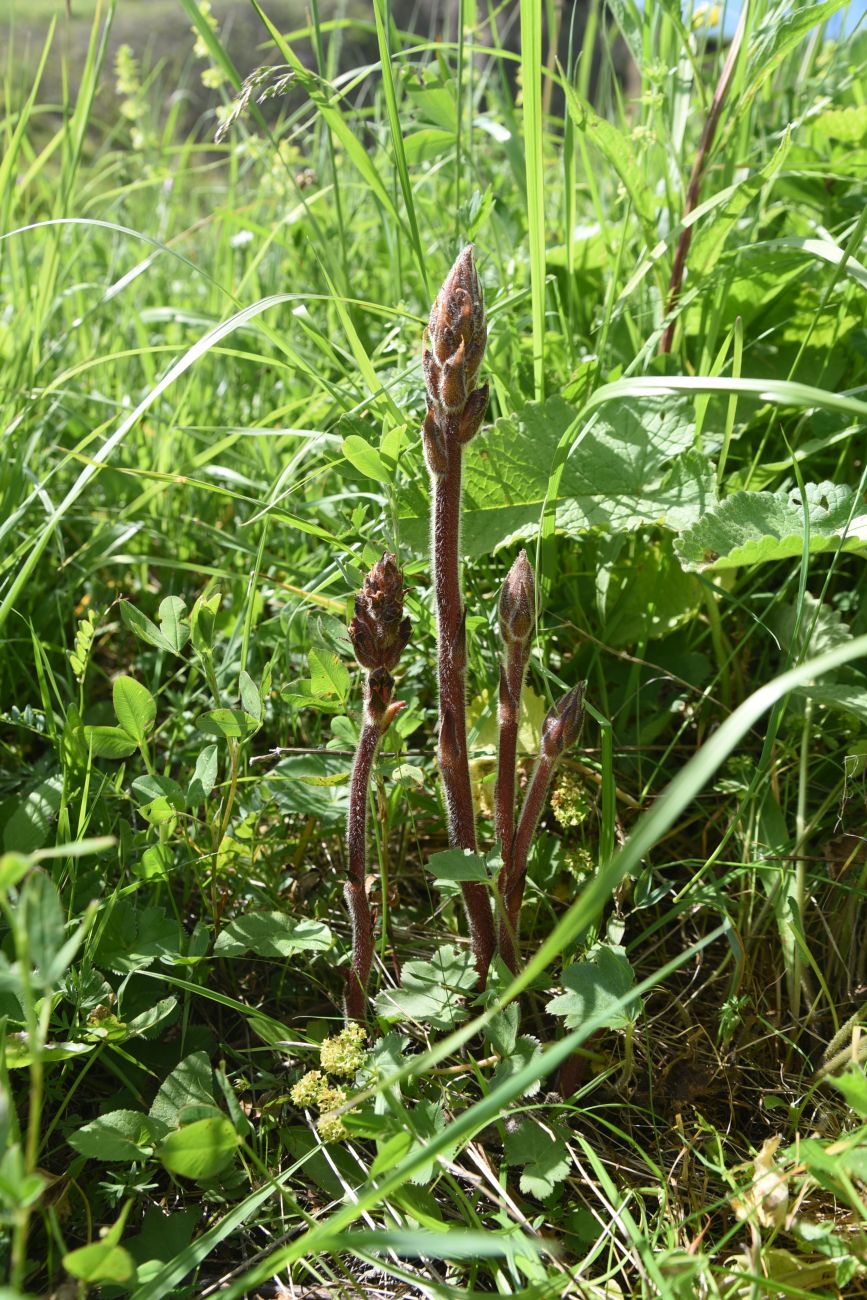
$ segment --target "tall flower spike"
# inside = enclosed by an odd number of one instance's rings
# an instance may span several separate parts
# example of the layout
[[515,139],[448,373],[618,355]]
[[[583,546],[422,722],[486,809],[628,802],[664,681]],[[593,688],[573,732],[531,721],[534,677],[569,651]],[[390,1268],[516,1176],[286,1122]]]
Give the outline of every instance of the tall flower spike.
[[348,629],[357,661],[366,671],[363,693],[364,718],[351,778],[347,830],[348,876],[344,892],[352,926],[352,962],[347,974],[345,992],[345,1010],[348,1020],[362,1021],[365,1017],[366,992],[374,951],[373,925],[366,889],[366,823],[371,773],[378,745],[396,715],[404,706],[403,701],[392,702],[394,679],[391,674],[408,642],[411,631],[410,620],[403,615],[404,581],[394,555],[386,552],[366,576],[362,587],[355,599],[355,614]]
[[514,837],[511,858],[501,874],[500,891],[503,907],[503,916],[499,933],[500,954],[513,973],[517,970],[517,938],[530,846],[544,806],[549,785],[557,764],[566,752],[579,738],[584,718],[584,694],[586,682],[575,686],[550,709],[543,723],[539,758],[529,783]]
[[[432,486],[432,564],[437,617],[439,708],[438,754],[448,815],[449,839],[453,847],[476,850],[476,829],[467,750],[465,692],[466,636],[459,556],[463,448],[480,429],[488,402],[488,385],[476,386],[488,338],[483,296],[471,244],[460,252],[435,301],[425,333],[422,358],[428,408],[421,435]],[[479,882],[465,882],[462,886],[475,962],[483,984],[494,950],[494,927],[488,894]]]

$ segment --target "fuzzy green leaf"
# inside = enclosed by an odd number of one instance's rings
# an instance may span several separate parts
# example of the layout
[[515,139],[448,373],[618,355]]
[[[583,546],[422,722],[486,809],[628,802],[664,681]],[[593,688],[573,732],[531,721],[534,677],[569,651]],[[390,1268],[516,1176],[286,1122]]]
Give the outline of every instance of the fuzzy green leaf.
[[569,1176],[572,1164],[563,1135],[555,1128],[545,1126],[533,1120],[524,1120],[515,1131],[507,1133],[504,1152],[506,1164],[524,1166],[519,1182],[521,1192],[543,1200],[552,1194],[557,1184]]
[[[622,532],[657,523],[678,531],[696,521],[716,500],[713,467],[707,456],[694,450],[693,404],[675,399],[643,398],[622,401],[601,410],[571,452],[563,467],[556,513],[556,528],[575,538],[594,528]],[[532,402],[483,431],[467,448],[462,543],[465,555],[486,555],[507,541],[536,535],[560,439],[570,430],[576,439],[582,427],[577,411],[559,396],[542,403]],[[429,502],[417,483],[403,488],[401,535],[421,551],[428,545]]]
[[675,543],[675,549],[685,568],[702,571],[732,569],[740,566],[800,557],[804,549],[806,524],[809,520],[809,553],[833,550],[860,551],[867,549],[867,513],[864,502],[849,486],[822,482],[806,485],[807,519],[798,489],[776,493],[764,492],[738,492],[727,498],[684,531]]
[[478,976],[469,953],[459,952],[451,945],[444,945],[435,953],[430,961],[411,961],[404,964],[400,988],[383,990],[376,1000],[376,1010],[384,1019],[392,1021],[410,1019],[437,1029],[449,1029],[466,1018],[464,995],[476,987]]
[[106,1162],[128,1162],[139,1161],[146,1158],[155,1141],[164,1135],[166,1128],[157,1121],[137,1111],[127,1110],[116,1110],[101,1116],[85,1125],[68,1138],[69,1144],[83,1156]]
[[621,1028],[632,1022],[638,1009],[637,999],[623,1006],[618,1005],[634,986],[634,972],[622,947],[604,945],[591,952],[587,959],[571,966],[564,972],[562,982],[566,991],[550,1000],[546,1009],[552,1014],[564,1017],[566,1029],[576,1029],[592,1017],[606,1016],[605,1025],[611,1028]]
[[332,931],[323,923],[312,919],[298,919],[276,912],[249,913],[234,920],[222,930],[214,946],[215,955],[234,956],[252,950],[257,956],[285,958],[302,951],[320,952],[329,949],[333,943]]

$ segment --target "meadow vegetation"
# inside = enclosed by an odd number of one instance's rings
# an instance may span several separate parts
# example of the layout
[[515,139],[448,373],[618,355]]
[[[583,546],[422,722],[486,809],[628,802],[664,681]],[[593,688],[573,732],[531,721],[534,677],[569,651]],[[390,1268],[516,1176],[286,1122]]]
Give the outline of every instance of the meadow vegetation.
[[[846,5],[751,0],[730,47],[717,43],[709,9],[683,15],[677,2],[589,4],[592,60],[548,60],[549,0],[520,0],[520,54],[499,46],[504,7],[463,1],[455,40],[436,43],[398,26],[385,0],[364,15],[372,56],[355,62],[357,5],[334,20],[314,0],[300,35],[264,0],[244,6],[259,46],[232,47],[221,7],[178,0],[174,57],[112,30],[130,11],[112,0],[92,8],[85,45],[67,47],[62,4],[22,66],[10,31],[0,153],[0,1063],[0,1297],[455,1296],[741,1298],[863,1295],[867,1270],[867,675],[866,36],[834,40],[826,26]],[[425,386],[442,397],[444,350],[422,364],[422,332],[450,266],[469,242],[487,309],[483,423],[462,452],[467,756],[478,843],[456,830],[438,767],[437,612],[430,552],[432,437]],[[502,897],[503,779],[496,774],[501,630],[515,618],[520,701],[506,692],[520,804],[557,700],[583,698],[584,732],[544,789],[516,927]],[[371,739],[360,818],[368,857],[345,839],[351,775],[378,665],[398,675],[401,707]],[[369,570],[402,600],[412,626],[372,652],[354,598]],[[365,1006],[343,1009],[354,960],[346,877],[371,908]],[[474,958],[462,895],[492,910],[501,948],[489,965]],[[533,617],[500,602],[510,569]],[[617,41],[634,56],[638,88],[625,90]]]

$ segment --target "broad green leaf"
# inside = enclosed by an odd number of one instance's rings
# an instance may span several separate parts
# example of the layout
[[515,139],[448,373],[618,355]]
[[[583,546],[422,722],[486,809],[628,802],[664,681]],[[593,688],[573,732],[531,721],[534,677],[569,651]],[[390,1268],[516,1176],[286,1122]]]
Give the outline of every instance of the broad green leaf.
[[644,638],[651,639],[664,637],[691,618],[702,603],[702,585],[697,577],[684,571],[673,551],[671,538],[664,534],[659,541],[644,539],[635,551],[610,567],[604,574],[606,581],[602,638],[607,645],[618,647],[632,645]]
[[310,918],[297,919],[277,912],[249,914],[231,921],[221,932],[214,946],[215,955],[234,956],[251,950],[258,956],[284,958],[302,951],[324,952],[333,945],[333,935],[325,924]]
[[84,733],[87,743],[92,746],[93,756],[114,759],[123,759],[134,753],[137,748],[136,742],[126,731],[119,727],[109,726],[85,726]]
[[808,699],[823,707],[851,714],[863,721],[867,722],[867,689],[849,684],[829,684],[821,683],[797,689],[793,694],[801,698]]
[[379,451],[358,435],[349,435],[343,439],[342,448],[343,454],[352,466],[366,476],[381,484],[387,483],[390,477],[388,469]]
[[189,624],[183,621],[183,616],[186,610],[185,602],[179,596],[168,596],[161,602],[159,609],[160,631],[174,654],[179,655],[183,649],[190,636]]
[[350,682],[349,672],[345,664],[335,655],[324,649],[312,646],[308,655],[308,662],[310,673],[310,691],[314,695],[336,696],[341,702],[345,700],[349,692]]
[[127,1251],[121,1245],[113,1245],[106,1241],[99,1241],[67,1253],[63,1258],[63,1265],[69,1274],[87,1283],[131,1283],[135,1280],[136,1272],[135,1264]]
[[155,648],[174,654],[177,653],[170,639],[143,613],[127,600],[120,601],[120,612],[123,623],[141,640]]
[[412,961],[404,963],[400,988],[383,990],[376,999],[376,1012],[385,1019],[391,1021],[410,1019],[437,1029],[449,1029],[467,1017],[463,998],[477,985],[478,977],[470,952],[459,952],[450,944],[438,949],[430,961]]
[[85,1125],[68,1138],[69,1144],[82,1155],[104,1162],[131,1162],[145,1159],[156,1141],[165,1134],[166,1126],[137,1111],[127,1110],[116,1110],[101,1116]]
[[205,734],[228,739],[246,739],[256,731],[259,725],[258,719],[244,710],[221,708],[205,713],[196,718],[196,727]]
[[140,805],[149,805],[160,800],[164,800],[170,810],[183,811],[186,805],[186,798],[183,791],[177,782],[166,776],[148,774],[135,779],[132,784],[132,789],[135,796]]
[[575,1029],[592,1018],[606,1017],[604,1023],[611,1028],[621,1028],[633,1022],[638,1011],[638,999],[621,1007],[622,999],[627,996],[634,985],[634,972],[622,947],[609,945],[599,945],[585,960],[571,966],[563,973],[562,982],[566,991],[550,1000],[546,1008],[551,1014],[564,1017],[566,1029]]
[[[491,1078],[491,1087],[495,1087],[521,1072],[535,1061],[541,1059],[542,1051],[540,1043],[534,1038],[528,1035],[521,1035],[517,1040],[511,1053],[500,1061]],[[540,1089],[538,1079],[536,1079],[522,1091],[521,1096],[534,1096]]]
[[[804,551],[806,522],[800,490],[795,489],[776,493],[740,491],[727,498],[682,532],[675,542],[675,550],[685,568],[702,571],[717,571],[778,560],[799,558]],[[806,484],[805,492],[809,527],[809,552],[816,553],[832,550],[857,551],[867,549],[867,511],[851,487],[827,482]]]
[[147,1034],[171,1016],[177,1008],[177,999],[173,996],[169,996],[160,1000],[152,1006],[129,1021],[126,1026],[129,1037],[133,1037]]
[[436,879],[455,882],[466,881],[490,883],[490,873],[485,858],[481,855],[468,850],[450,849],[431,856],[428,861],[428,868]]
[[557,1184],[567,1178],[573,1167],[562,1132],[555,1126],[548,1126],[531,1119],[524,1119],[515,1130],[507,1132],[504,1150],[505,1161],[509,1165],[524,1166],[519,1182],[520,1190],[539,1199],[545,1199],[553,1192]]
[[1,809],[5,814],[11,806],[13,810],[6,820],[3,829],[3,844],[5,849],[22,853],[31,853],[41,848],[48,840],[60,807],[64,780],[59,774],[42,781],[24,793],[4,802]]
[[116,715],[121,728],[140,746],[145,742],[154,725],[156,716],[156,704],[154,698],[145,686],[129,676],[119,676],[113,683],[113,702]]
[[181,1124],[183,1112],[192,1107],[205,1107],[214,1108],[213,1073],[207,1054],[202,1050],[187,1055],[165,1079],[159,1089],[150,1107],[149,1117],[168,1128],[176,1128]]
[[99,936],[98,944],[93,960],[97,967],[121,973],[148,968],[156,959],[172,964],[183,952],[184,934],[178,922],[159,907],[136,908],[125,899],[116,899],[111,904],[111,911]]
[[138,864],[133,863],[131,868],[138,878],[148,880],[161,880],[169,879],[174,858],[172,848],[169,843],[156,843],[148,846],[143,853]]
[[31,866],[31,860],[28,856],[11,850],[0,857],[0,891],[7,891],[15,886],[26,874]]
[[187,791],[187,800],[190,807],[194,808],[203,802],[211,793],[217,781],[219,762],[219,753],[217,744],[209,744],[201,751],[197,758],[193,776]]
[[[625,399],[603,409],[590,423],[563,465],[556,515],[557,529],[577,538],[592,527],[621,532],[652,524],[663,524],[677,531],[698,520],[716,501],[713,467],[706,455],[695,452],[691,402],[674,399]],[[571,430],[577,439],[581,427],[577,411],[558,396],[542,404],[530,402],[514,415],[503,417],[477,437],[467,448],[462,543],[465,555],[487,555],[506,541],[536,536],[560,439]],[[420,550],[428,548],[429,501],[416,484],[406,484],[401,496],[401,535]]]
[[241,1140],[229,1118],[213,1116],[198,1120],[169,1134],[159,1146],[157,1154],[164,1167],[171,1173],[182,1177],[199,1180],[212,1178],[226,1167],[233,1159]]
[[828,1082],[842,1094],[848,1106],[863,1118],[867,1119],[867,1075],[864,1068],[853,1064],[845,1073],[829,1077]]
[[246,670],[242,670],[239,679],[239,688],[242,706],[246,713],[256,719],[257,723],[261,723],[262,717],[262,702],[258,687]]

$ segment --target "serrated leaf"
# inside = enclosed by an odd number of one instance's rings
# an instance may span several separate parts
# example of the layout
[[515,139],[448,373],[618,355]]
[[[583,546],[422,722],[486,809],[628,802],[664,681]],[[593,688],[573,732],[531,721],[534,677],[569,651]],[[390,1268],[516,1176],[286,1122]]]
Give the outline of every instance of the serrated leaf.
[[[600,411],[572,450],[563,467],[556,517],[556,528],[576,538],[593,527],[620,532],[658,523],[678,531],[698,519],[716,500],[714,468],[707,455],[694,451],[693,404],[675,399],[643,398],[627,400]],[[536,535],[560,438],[570,429],[576,438],[582,427],[577,411],[559,396],[542,403],[530,402],[514,415],[500,418],[466,449],[462,547],[465,555],[488,555],[505,541]],[[401,493],[401,533],[419,550],[426,548],[429,512],[427,499],[417,484],[406,484]]]
[[170,1172],[178,1176],[198,1180],[213,1178],[231,1162],[242,1140],[228,1118],[211,1116],[196,1121],[170,1133],[159,1146],[157,1154],[164,1167]]
[[259,720],[245,710],[221,708],[205,713],[196,718],[196,726],[203,733],[227,739],[246,739],[258,729]]
[[[504,1081],[519,1073],[534,1061],[541,1060],[542,1050],[538,1040],[528,1035],[522,1035],[517,1040],[512,1051],[497,1066],[491,1078],[490,1086],[494,1088]],[[522,1091],[521,1096],[533,1096],[540,1090],[540,1080],[536,1079]]]
[[136,751],[137,747],[135,740],[125,731],[119,727],[109,726],[85,726],[84,733],[86,742],[91,745],[94,757],[101,757],[113,759],[122,759],[128,757]]
[[137,1111],[127,1110],[116,1110],[101,1116],[85,1125],[67,1139],[71,1147],[84,1156],[107,1162],[128,1162],[139,1161],[146,1158],[155,1141],[165,1134],[165,1126]]
[[325,951],[333,945],[333,934],[324,923],[308,918],[297,919],[274,911],[249,914],[231,921],[221,932],[214,946],[215,955],[234,956],[251,950],[258,956],[284,958],[302,951]]
[[375,1002],[377,1013],[387,1020],[410,1019],[437,1029],[449,1029],[467,1017],[463,997],[477,985],[478,977],[470,952],[458,952],[452,945],[444,945],[435,953],[430,961],[409,961],[403,967],[401,982],[399,989],[388,989],[379,994]]
[[506,1164],[524,1166],[519,1182],[520,1190],[539,1199],[544,1199],[552,1194],[557,1184],[569,1176],[572,1164],[563,1135],[558,1130],[526,1118],[514,1131],[507,1132],[504,1150]]
[[113,701],[115,713],[121,728],[140,746],[145,742],[154,725],[156,717],[156,704],[154,698],[145,686],[129,676],[120,676],[113,682]]
[[335,655],[323,649],[314,646],[309,650],[308,661],[310,673],[310,691],[314,695],[336,696],[341,702],[345,700],[349,692],[350,678],[348,670],[343,662]]
[[600,945],[583,961],[570,966],[564,973],[562,981],[566,991],[550,1000],[545,1008],[552,1014],[564,1017],[567,1029],[577,1028],[591,1018],[604,1017],[600,1022],[600,1027],[621,1028],[633,1022],[638,1010],[638,998],[632,998],[622,1007],[620,1001],[628,996],[634,987],[634,972],[622,946]]
[[727,498],[684,531],[675,543],[675,550],[685,568],[701,571],[718,571],[784,559],[799,558],[804,551],[806,523],[809,519],[809,553],[817,553],[830,550],[861,551],[867,548],[867,514],[864,501],[849,486],[824,482],[805,485],[806,517],[799,489],[776,493],[764,492],[738,492]]
[[174,654],[179,655],[190,636],[190,629],[188,624],[182,621],[186,608],[185,602],[179,596],[168,596],[161,602],[159,609],[160,631]]

